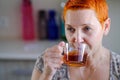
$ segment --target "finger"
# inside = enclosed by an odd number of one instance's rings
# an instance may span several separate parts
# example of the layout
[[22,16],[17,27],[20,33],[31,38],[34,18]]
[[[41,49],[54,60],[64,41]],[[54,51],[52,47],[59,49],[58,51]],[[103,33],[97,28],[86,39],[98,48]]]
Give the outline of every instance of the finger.
[[63,51],[63,47],[65,46],[65,42],[63,41],[62,41],[57,45],[55,45],[52,49],[56,51],[61,52]]
[[63,50],[60,49],[59,46],[55,46],[51,48],[46,50],[44,56],[49,57],[49,56],[52,57],[50,56],[55,57],[61,57],[62,55]]
[[45,61],[49,62],[58,63],[56,64],[61,64],[62,62],[62,58],[50,57],[49,57],[45,59]]
[[45,53],[47,54],[43,55],[43,58],[54,58],[61,59],[63,56],[62,55],[55,52],[48,52],[50,53]]
[[63,64],[58,64],[53,62],[49,62],[48,64],[49,66],[55,68],[53,69],[57,69],[61,67],[62,65]]
[[58,68],[59,68],[63,65],[58,61],[59,62],[51,60],[45,60],[47,61],[43,64],[47,67],[50,67],[55,69]]
[[61,54],[63,51],[63,46],[65,46],[65,42],[61,41],[59,44],[54,46],[50,48],[47,48],[45,51],[45,53],[49,53],[49,52],[53,53],[57,53]]
[[60,45],[56,45],[54,46],[50,49],[54,52],[61,53],[63,51],[63,47],[59,46]]

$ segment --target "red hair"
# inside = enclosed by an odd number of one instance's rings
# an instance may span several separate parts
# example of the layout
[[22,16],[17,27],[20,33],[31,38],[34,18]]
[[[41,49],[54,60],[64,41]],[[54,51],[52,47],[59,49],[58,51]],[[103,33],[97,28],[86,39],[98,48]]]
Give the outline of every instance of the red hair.
[[106,0],[68,0],[64,8],[63,13],[63,17],[65,21],[65,17],[67,10],[73,10],[86,9],[91,9],[95,11],[96,12],[96,16],[101,24],[108,18],[108,6],[106,2]]

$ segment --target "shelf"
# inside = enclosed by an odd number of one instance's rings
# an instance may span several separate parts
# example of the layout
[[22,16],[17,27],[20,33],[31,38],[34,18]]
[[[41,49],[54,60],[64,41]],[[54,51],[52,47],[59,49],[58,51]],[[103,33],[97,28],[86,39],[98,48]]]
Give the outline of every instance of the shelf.
[[16,60],[36,60],[37,57],[42,54],[43,51],[47,48],[59,43],[61,41],[49,41],[45,40],[47,41],[31,41],[27,42],[21,41],[0,41],[0,59],[8,60],[12,59],[11,60],[15,59]]

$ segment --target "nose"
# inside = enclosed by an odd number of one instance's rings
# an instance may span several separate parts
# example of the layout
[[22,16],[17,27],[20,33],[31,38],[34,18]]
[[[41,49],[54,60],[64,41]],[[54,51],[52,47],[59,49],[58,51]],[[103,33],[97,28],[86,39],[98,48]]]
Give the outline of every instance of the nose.
[[80,43],[84,42],[84,35],[82,31],[78,29],[77,29],[73,37],[74,42],[76,43]]

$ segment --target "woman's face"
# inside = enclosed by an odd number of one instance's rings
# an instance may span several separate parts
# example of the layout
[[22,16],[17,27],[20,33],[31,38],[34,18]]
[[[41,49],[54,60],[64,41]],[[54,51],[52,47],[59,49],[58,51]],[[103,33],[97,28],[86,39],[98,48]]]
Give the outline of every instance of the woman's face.
[[85,10],[69,10],[66,12],[65,21],[65,27],[66,37],[69,43],[71,43],[75,46],[77,46],[79,44],[83,43],[87,44],[88,47],[88,51],[91,51],[93,53],[96,51],[98,51],[102,45],[102,40],[104,32],[100,23],[96,17],[95,12],[93,10],[87,9],[83,9]]

